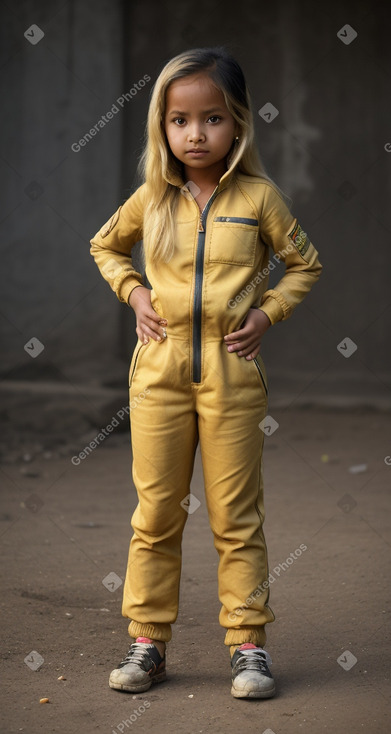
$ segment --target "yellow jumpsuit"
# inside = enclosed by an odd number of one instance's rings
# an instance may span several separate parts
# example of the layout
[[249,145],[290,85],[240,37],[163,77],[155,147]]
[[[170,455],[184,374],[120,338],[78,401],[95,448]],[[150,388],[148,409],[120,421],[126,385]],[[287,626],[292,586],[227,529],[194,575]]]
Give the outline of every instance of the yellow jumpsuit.
[[[130,619],[129,634],[169,642],[178,611],[182,533],[188,516],[190,485],[196,448],[199,442],[203,466],[205,497],[215,546],[219,555],[218,590],[221,607],[219,622],[226,630],[225,645],[251,642],[262,647],[266,641],[265,624],[275,619],[269,605],[267,550],[262,527],[264,516],[262,470],[263,430],[258,426],[267,413],[267,380],[261,355],[251,361],[227,351],[223,336],[240,328],[250,307],[263,309],[273,324],[288,317],[319,277],[321,268],[316,250],[271,182],[230,169],[223,175],[202,213],[181,177],[166,179],[181,190],[177,212],[177,237],[175,253],[169,263],[146,263],[146,274],[152,287],[151,302],[156,312],[167,320],[167,338],[160,342],[150,339],[146,346],[138,339],[130,364],[129,388],[134,481],[139,500],[131,521],[133,530],[124,589],[122,615]],[[131,249],[143,236],[143,214],[147,185],[141,185],[91,240],[91,253],[102,274],[121,301],[127,303],[130,292],[144,281],[132,265]],[[267,290],[268,272],[280,260],[285,261],[285,273],[274,289]]]

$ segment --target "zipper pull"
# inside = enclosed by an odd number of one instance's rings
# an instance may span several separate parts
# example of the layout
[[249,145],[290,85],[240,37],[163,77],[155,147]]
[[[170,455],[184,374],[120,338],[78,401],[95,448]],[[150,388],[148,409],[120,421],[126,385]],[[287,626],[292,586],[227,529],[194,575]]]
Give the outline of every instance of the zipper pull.
[[202,216],[200,216],[199,221],[199,226],[198,231],[200,232],[204,232],[204,229],[202,221]]

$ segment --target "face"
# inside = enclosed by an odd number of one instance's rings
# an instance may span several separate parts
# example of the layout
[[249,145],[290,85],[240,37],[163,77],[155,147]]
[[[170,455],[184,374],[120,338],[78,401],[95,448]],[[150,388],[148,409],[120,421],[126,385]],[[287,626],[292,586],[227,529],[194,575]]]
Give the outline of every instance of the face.
[[237,130],[236,122],[227,108],[222,92],[216,88],[209,77],[205,74],[198,74],[176,80],[170,84],[166,93],[166,112],[164,121],[167,138],[172,152],[185,166],[186,175],[190,176],[191,170],[200,169],[206,173],[214,171],[220,175],[226,170],[225,159],[232,146]]

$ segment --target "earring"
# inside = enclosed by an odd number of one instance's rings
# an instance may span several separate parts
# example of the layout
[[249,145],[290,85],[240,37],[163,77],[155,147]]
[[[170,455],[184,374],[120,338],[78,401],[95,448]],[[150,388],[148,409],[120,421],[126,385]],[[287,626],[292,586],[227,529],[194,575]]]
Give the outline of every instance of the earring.
[[235,142],[238,143],[239,143],[239,138],[237,135],[235,138]]

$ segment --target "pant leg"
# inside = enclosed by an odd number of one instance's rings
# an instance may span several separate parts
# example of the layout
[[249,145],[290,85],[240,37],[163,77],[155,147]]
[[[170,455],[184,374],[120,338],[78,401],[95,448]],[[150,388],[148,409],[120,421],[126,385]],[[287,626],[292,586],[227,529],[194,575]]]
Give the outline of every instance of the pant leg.
[[[131,412],[131,432],[133,455],[133,476],[138,496],[138,503],[131,521],[134,532],[130,544],[123,600],[122,615],[131,619],[128,632],[133,638],[142,635],[165,641],[171,640],[171,624],[176,620],[178,612],[182,534],[188,514],[180,504],[189,492],[198,437],[197,423],[191,390],[185,379],[186,347],[176,339],[159,343],[151,341],[147,348],[139,355],[130,390],[131,405],[137,405]],[[149,386],[145,399],[137,403],[137,397]]]
[[246,642],[263,645],[266,639],[265,624],[274,620],[274,615],[268,604],[269,595],[267,550],[263,530],[264,511],[262,469],[262,452],[264,435],[258,425],[267,413],[266,377],[262,360],[258,358],[263,373],[262,377],[253,361],[248,361],[234,353],[228,353],[224,344],[212,342],[205,345],[204,371],[205,379],[197,395],[197,410],[199,414],[199,436],[204,475],[206,500],[215,546],[219,555],[218,580],[219,597],[222,605],[219,617],[220,624],[226,629],[225,644],[230,645]]

